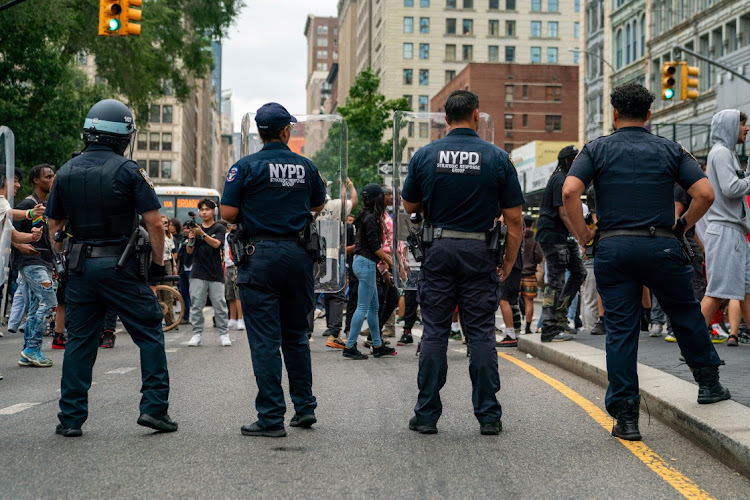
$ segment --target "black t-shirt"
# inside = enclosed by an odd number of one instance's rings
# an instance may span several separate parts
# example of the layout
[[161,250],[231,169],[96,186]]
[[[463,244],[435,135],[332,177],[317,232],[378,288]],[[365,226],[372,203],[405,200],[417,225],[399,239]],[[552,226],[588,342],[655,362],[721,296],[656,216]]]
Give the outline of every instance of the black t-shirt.
[[[690,206],[692,198],[683,187],[676,183],[675,182],[673,194],[674,196],[674,201],[682,203],[684,207],[684,211],[679,215],[684,215],[684,214]],[[695,234],[695,225],[689,229],[685,231],[685,236],[689,238],[694,238]]]
[[193,254],[193,265],[190,278],[222,282],[224,281],[223,262],[221,252],[224,244],[226,229],[222,224],[215,223],[208,228],[201,226],[207,236],[211,237],[220,241],[221,245],[217,248],[213,248],[206,242],[200,238],[196,238]]
[[[347,233],[346,234],[346,241],[348,247],[355,243],[355,229],[353,224],[347,223],[346,228]],[[347,255],[346,259],[347,265],[351,272],[351,268],[353,261],[353,253],[348,255]]]
[[368,210],[362,210],[359,215],[355,223],[357,230],[357,237],[355,245],[354,254],[359,255],[377,263],[381,259],[374,253],[381,248],[380,229],[377,219],[372,211]]
[[[31,220],[25,219],[13,223],[17,231],[24,233],[30,233],[33,227],[43,226],[42,238],[39,241],[30,243],[40,254],[35,256],[23,254],[14,248],[13,253],[13,265],[14,269],[20,269],[27,266],[40,265],[52,269],[48,226],[45,218]],[[20,210],[27,211],[34,208],[39,202],[30,196],[18,203],[15,208]]]
[[544,245],[565,244],[568,236],[569,232],[559,215],[559,207],[563,206],[562,190],[565,179],[565,175],[562,171],[558,170],[550,178],[545,189],[541,203],[539,217],[537,225],[537,241]]

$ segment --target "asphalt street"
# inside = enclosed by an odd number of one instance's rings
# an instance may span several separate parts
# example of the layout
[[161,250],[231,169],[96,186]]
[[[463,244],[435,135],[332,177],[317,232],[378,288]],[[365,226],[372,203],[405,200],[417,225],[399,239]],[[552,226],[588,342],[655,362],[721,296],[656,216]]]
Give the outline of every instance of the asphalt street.
[[[603,411],[604,389],[561,369],[509,348],[499,360],[504,431],[498,436],[482,436],[472,412],[465,345],[450,341],[448,382],[442,393],[444,408],[437,435],[421,435],[407,429],[416,398],[417,346],[398,347],[398,356],[364,361],[343,360],[340,351],[325,347],[324,319],[318,320],[311,344],[318,423],[310,430],[287,428],[289,435],[280,439],[243,437],[239,427],[254,421],[255,386],[245,332],[231,331],[232,347],[220,347],[217,330],[206,329],[202,347],[186,347],[191,335],[189,327],[165,334],[172,388],[170,414],[180,425],[179,432],[159,435],[137,425],[140,378],[138,350],[120,326],[115,349],[99,351],[90,398],[90,415],[80,439],[54,435],[63,351],[44,350],[56,364],[51,368],[22,368],[15,365],[22,341],[20,334],[8,334],[0,342],[0,440],[0,498],[92,498],[486,498],[750,498],[750,482],[659,421],[641,413],[642,448],[629,448],[608,434],[612,421],[595,417]],[[294,415],[289,401],[287,417]]]

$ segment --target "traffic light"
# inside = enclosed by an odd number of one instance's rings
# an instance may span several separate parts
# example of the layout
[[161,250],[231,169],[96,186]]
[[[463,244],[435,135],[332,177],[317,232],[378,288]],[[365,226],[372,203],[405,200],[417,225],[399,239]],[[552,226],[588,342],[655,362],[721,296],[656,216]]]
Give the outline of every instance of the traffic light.
[[699,67],[689,66],[687,62],[683,61],[680,62],[681,68],[680,76],[681,78],[681,99],[685,100],[688,99],[696,99],[699,94],[697,88],[699,84]]
[[135,23],[132,21],[140,21],[142,12],[140,8],[142,4],[142,0],[121,0],[122,11],[121,18],[122,24],[120,28],[120,35],[124,36],[131,35],[140,35],[141,31],[141,27],[140,23]]
[[118,34],[121,28],[120,16],[122,11],[120,4],[120,0],[100,0],[99,19],[99,25],[98,34],[102,36],[109,36]]
[[662,79],[661,95],[663,100],[672,100],[675,96],[675,91],[674,87],[676,83],[675,76],[677,64],[676,62],[667,62],[663,64],[661,73]]

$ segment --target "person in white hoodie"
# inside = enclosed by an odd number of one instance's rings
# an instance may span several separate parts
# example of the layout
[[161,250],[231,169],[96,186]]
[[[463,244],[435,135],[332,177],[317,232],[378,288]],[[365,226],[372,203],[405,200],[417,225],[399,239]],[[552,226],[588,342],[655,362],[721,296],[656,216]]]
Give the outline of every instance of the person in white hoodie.
[[[713,146],[708,156],[706,173],[715,193],[714,202],[705,214],[707,224],[704,242],[708,283],[705,295],[701,302],[701,310],[708,326],[724,299],[740,299],[746,323],[750,318],[750,246],[746,236],[750,231],[750,209],[745,197],[750,194],[750,179],[742,168],[735,149],[737,144],[744,143],[748,134],[747,115],[737,110],[721,110],[713,116],[711,126],[711,138]],[[728,342],[736,342],[736,338],[730,338]]]

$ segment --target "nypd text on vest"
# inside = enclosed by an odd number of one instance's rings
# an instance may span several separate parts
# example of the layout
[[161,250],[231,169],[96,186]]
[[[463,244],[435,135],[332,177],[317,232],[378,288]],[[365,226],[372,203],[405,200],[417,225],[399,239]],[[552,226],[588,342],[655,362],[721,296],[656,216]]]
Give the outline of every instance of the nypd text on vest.
[[438,152],[437,173],[447,173],[469,175],[480,175],[481,171],[482,154],[478,152],[464,151],[455,151],[446,150]]
[[271,187],[290,187],[297,188],[305,186],[306,178],[306,170],[303,165],[295,164],[269,163],[269,182]]

